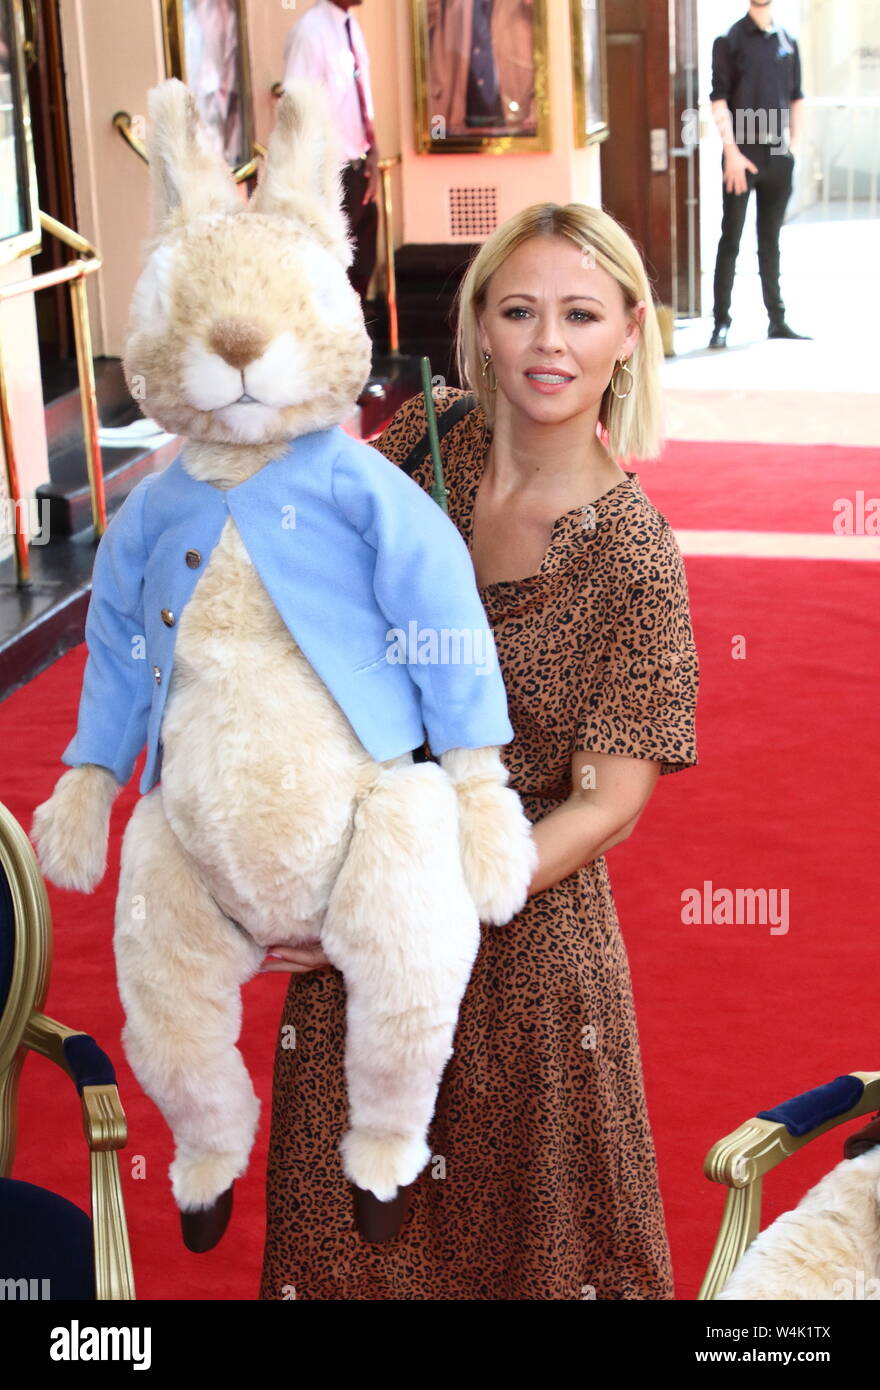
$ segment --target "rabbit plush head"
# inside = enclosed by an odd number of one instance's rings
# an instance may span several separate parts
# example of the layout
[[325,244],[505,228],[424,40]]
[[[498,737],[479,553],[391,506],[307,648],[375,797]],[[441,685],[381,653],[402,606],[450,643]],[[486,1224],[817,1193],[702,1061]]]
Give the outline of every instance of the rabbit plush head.
[[154,196],[154,233],[145,267],[136,287],[124,364],[128,386],[146,413],[169,431],[218,445],[273,445],[345,420],[370,374],[371,348],[358,296],[347,277],[354,251],[342,206],[339,149],[324,89],[302,81],[290,84],[282,97],[258,189],[249,203],[243,199],[220,155],[211,148],[190,91],[174,78],[150,92],[148,143]]

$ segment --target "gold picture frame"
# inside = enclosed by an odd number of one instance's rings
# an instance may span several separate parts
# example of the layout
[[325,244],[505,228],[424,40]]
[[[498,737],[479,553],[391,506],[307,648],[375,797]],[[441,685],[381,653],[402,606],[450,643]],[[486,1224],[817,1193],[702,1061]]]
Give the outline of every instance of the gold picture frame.
[[580,148],[606,140],[609,134],[605,16],[605,0],[570,0],[570,16],[573,69],[574,121],[575,146]]
[[[253,122],[249,51],[245,0],[161,0],[166,76],[175,77],[186,83],[194,95],[202,120],[231,167],[236,167],[249,161],[253,152]],[[226,107],[221,106],[216,92],[204,90],[200,82],[200,58],[202,53],[234,79],[226,84],[231,95]]]
[[0,264],[8,264],[20,258],[37,254],[42,247],[38,191],[26,73],[25,54],[27,41],[22,0],[0,0]]
[[417,152],[436,154],[477,153],[503,154],[550,150],[551,146],[550,104],[547,77],[547,31],[546,0],[495,0],[483,45],[473,27],[482,20],[475,8],[481,0],[411,0],[415,77],[415,123]]

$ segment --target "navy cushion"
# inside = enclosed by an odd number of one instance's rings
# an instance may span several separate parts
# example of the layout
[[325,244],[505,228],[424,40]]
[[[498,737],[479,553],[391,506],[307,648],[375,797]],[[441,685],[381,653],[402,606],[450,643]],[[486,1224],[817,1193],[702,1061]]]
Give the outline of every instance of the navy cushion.
[[12,978],[15,938],[15,928],[11,890],[4,870],[0,866],[0,1015],[4,1011],[8,997]]
[[770,1109],[758,1112],[758,1117],[765,1118],[784,1124],[789,1133],[795,1136],[803,1136],[826,1121],[847,1111],[860,1100],[864,1090],[864,1083],[858,1078],[851,1075],[841,1075],[832,1081],[801,1094]]
[[93,1300],[95,1296],[92,1221],[80,1208],[54,1192],[14,1179],[0,1178],[0,1280],[27,1280],[27,1286],[4,1285],[5,1299]]
[[116,1084],[116,1075],[112,1064],[107,1056],[91,1036],[83,1034],[64,1039],[63,1049],[66,1060],[71,1069],[78,1090],[81,1095],[84,1086]]

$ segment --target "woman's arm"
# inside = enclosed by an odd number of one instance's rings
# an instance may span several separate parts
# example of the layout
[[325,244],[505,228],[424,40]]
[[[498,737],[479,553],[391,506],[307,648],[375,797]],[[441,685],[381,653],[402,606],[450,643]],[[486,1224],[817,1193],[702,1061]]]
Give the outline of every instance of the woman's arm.
[[529,887],[529,897],[539,893],[561,881],[579,868],[593,861],[628,837],[652,795],[660,770],[660,763],[650,760],[578,750],[572,758],[572,793],[565,802],[533,826],[533,838],[539,853],[538,863]]

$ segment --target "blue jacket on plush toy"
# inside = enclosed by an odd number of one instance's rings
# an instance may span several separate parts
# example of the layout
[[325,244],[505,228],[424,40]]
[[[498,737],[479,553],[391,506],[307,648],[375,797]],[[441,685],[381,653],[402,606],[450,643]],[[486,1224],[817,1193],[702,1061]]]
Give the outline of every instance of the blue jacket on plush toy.
[[146,792],[160,779],[162,716],[173,670],[177,625],[230,515],[261,579],[295,641],[337,701],[369,754],[381,762],[428,743],[436,757],[449,749],[504,745],[514,738],[491,631],[477,589],[470,556],[459,532],[437,504],[382,454],[334,427],[296,438],[283,454],[241,484],[225,490],[191,478],[178,459],[166,469],[140,481],[109,525],[96,554],[86,636],[89,651],[75,736],[61,757],[70,766],[93,762],[111,769],[120,783],[127,783],[145,742],[148,752],[139,790]]

